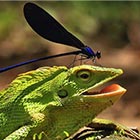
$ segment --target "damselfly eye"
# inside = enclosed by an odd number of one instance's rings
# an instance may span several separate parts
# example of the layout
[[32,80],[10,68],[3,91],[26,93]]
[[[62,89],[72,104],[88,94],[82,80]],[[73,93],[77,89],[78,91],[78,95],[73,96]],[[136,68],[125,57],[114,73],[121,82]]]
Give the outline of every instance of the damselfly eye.
[[96,56],[99,60],[101,57],[101,52],[99,51],[96,52]]

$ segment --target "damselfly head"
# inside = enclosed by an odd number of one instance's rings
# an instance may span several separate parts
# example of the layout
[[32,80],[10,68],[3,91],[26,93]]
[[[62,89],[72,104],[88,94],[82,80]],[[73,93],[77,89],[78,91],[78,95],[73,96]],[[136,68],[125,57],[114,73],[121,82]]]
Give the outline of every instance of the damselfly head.
[[96,56],[99,60],[101,57],[101,52],[99,51],[96,52]]

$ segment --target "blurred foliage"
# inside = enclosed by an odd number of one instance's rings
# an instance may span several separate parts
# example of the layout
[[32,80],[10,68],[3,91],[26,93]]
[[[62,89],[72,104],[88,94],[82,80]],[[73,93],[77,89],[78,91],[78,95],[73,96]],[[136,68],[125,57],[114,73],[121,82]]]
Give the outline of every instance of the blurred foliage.
[[[123,44],[117,44],[120,43],[124,43],[128,42],[127,29],[128,25],[134,20],[138,22],[140,21],[139,14],[140,16],[140,2],[128,1],[121,2],[121,1],[116,2],[110,1],[107,2],[99,1],[100,2],[94,1],[49,1],[41,2],[37,1],[36,3],[40,4],[43,8],[46,8],[48,12],[49,12],[62,22],[67,28],[71,30],[84,41],[88,40],[89,42],[94,43],[95,39],[100,35],[107,38],[108,39],[114,44],[118,47]],[[25,2],[21,2],[17,1],[19,2],[1,2],[0,9],[0,20],[1,18],[0,27],[0,38],[1,40],[7,37],[10,31],[12,33],[12,29],[16,29],[14,27],[18,25],[23,23],[24,18],[22,13],[22,9]]]
[[[69,29],[73,31],[77,35],[84,40],[88,40],[87,39],[92,41],[92,39],[104,34],[109,39],[113,41],[114,44],[118,43],[119,41],[122,42],[128,41],[127,32],[127,26],[134,20],[139,22],[140,20],[140,2],[130,1],[125,1],[121,2],[121,1],[116,2],[110,1],[106,2],[102,1],[96,2],[98,1],[49,1],[41,2],[37,1],[35,2],[39,4],[58,19]],[[17,1],[19,2],[1,2],[0,9],[0,39],[5,39],[12,30],[17,25],[22,24],[24,18],[22,14],[22,8],[25,2],[21,2]],[[114,43],[115,40],[116,43]]]

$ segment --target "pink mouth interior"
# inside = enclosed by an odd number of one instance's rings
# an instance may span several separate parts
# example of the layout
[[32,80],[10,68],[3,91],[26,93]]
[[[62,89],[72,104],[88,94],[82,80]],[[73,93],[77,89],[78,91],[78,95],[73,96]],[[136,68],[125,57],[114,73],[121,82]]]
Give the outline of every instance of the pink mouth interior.
[[120,86],[117,84],[113,84],[111,85],[110,85],[101,90],[99,93],[106,93],[116,91],[120,89]]
[[121,86],[117,84],[114,84],[110,85],[104,88],[100,91],[86,92],[83,93],[83,95],[93,95],[105,93],[113,92],[118,90],[122,87]]

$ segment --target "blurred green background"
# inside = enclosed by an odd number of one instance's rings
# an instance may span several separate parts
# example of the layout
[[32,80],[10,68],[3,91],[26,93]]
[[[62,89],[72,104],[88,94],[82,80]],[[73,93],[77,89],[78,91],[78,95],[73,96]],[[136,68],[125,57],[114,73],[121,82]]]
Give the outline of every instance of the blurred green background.
[[[120,68],[124,69],[124,74],[115,80],[112,81],[120,84],[128,90],[126,94],[122,97],[120,101],[113,106],[112,108],[105,111],[100,115],[102,117],[115,120],[124,124],[131,126],[136,126],[140,127],[140,2],[129,1],[119,2],[109,2],[80,1],[52,1],[38,2],[34,2],[38,4],[43,8],[47,10],[52,15],[67,29],[74,34],[81,40],[86,44],[91,47],[96,51],[99,50],[102,52],[102,58],[99,60],[97,60],[97,64],[101,64],[102,66]],[[24,61],[35,58],[76,50],[75,48],[47,41],[38,35],[31,29],[27,23],[24,18],[23,11],[24,2],[14,1],[16,2],[0,2],[0,68],[4,67]],[[35,63],[17,68],[0,74],[0,89],[5,87],[20,73],[35,69],[39,67],[44,66],[64,65],[68,66],[72,61],[73,57],[67,56],[65,57],[57,58]]]

